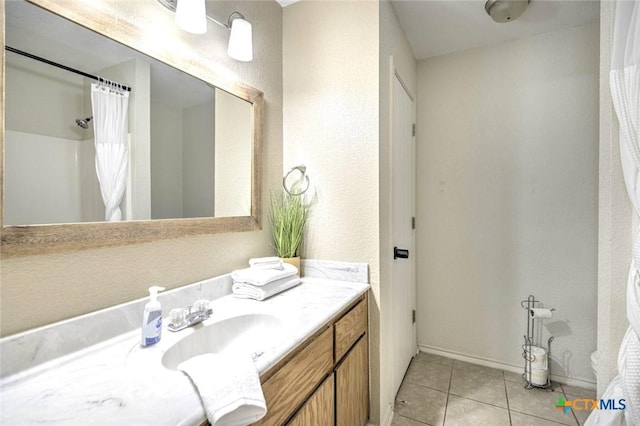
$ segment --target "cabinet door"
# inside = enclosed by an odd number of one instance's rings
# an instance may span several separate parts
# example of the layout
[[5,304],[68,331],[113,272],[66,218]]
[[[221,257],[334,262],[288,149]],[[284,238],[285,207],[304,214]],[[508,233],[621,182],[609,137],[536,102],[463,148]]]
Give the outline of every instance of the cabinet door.
[[262,426],[281,426],[305,401],[326,375],[331,371],[333,363],[333,331],[331,326],[290,360],[278,371],[261,386],[267,403],[267,415],[255,424]]
[[368,420],[368,356],[367,339],[368,335],[364,335],[347,355],[336,371],[336,424],[339,426],[362,426]]
[[316,391],[294,417],[289,424],[289,426],[333,426],[334,422],[335,401],[334,394],[334,374],[331,374]]

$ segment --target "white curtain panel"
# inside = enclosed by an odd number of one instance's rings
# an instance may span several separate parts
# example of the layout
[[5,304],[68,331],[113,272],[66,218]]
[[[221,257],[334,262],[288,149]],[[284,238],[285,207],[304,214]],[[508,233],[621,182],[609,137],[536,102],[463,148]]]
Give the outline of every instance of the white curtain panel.
[[[616,3],[616,12],[610,81],[613,104],[620,124],[620,144],[623,173],[628,194],[636,213],[640,216],[640,22],[640,5],[639,1],[619,0]],[[627,285],[627,315],[630,324],[619,350],[618,361],[618,376],[611,382],[602,399],[614,399],[625,398],[626,408],[623,416],[620,411],[602,410],[593,411],[585,425],[640,425],[640,253],[640,228],[635,233]]]
[[128,149],[127,145],[128,123],[128,108],[129,92],[123,90],[114,84],[101,82],[91,84],[91,96],[93,113],[96,156],[95,160],[97,176],[99,181],[102,198],[105,206],[105,221],[122,221],[122,214],[120,206],[126,187],[128,164]]

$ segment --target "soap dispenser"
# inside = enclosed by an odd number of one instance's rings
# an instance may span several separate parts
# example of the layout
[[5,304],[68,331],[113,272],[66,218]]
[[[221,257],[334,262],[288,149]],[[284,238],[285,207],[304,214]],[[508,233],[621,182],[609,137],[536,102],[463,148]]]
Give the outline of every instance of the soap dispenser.
[[145,305],[142,326],[142,337],[141,342],[142,346],[150,346],[159,342],[161,337],[162,323],[162,314],[161,305],[157,298],[158,292],[166,289],[163,287],[154,286],[149,287],[150,301]]

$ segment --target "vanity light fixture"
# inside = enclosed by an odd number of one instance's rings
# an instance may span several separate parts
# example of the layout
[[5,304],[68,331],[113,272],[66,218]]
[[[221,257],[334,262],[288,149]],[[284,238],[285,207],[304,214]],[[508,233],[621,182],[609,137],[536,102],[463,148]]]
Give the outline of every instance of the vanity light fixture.
[[210,16],[206,13],[205,0],[158,0],[158,2],[170,10],[176,13],[175,21],[177,26],[183,30],[195,34],[202,34],[206,33],[207,25],[207,19],[230,30],[229,40],[227,53],[230,57],[239,61],[247,62],[253,60],[252,37],[252,27],[250,22],[246,20],[242,14],[236,11],[229,16],[227,23],[222,22]]
[[180,29],[193,34],[204,34],[207,30],[207,25],[205,0],[186,0],[180,1],[174,0],[178,3],[175,6],[175,23]]

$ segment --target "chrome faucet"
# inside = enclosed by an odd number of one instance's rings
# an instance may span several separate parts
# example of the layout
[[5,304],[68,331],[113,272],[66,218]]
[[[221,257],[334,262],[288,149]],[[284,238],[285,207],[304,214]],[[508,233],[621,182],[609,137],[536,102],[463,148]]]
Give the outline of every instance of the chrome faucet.
[[172,332],[176,332],[195,325],[208,319],[213,312],[213,311],[209,306],[209,300],[199,300],[195,302],[194,307],[190,306],[186,308],[181,308],[175,309],[170,312],[170,317],[171,321],[167,328]]

